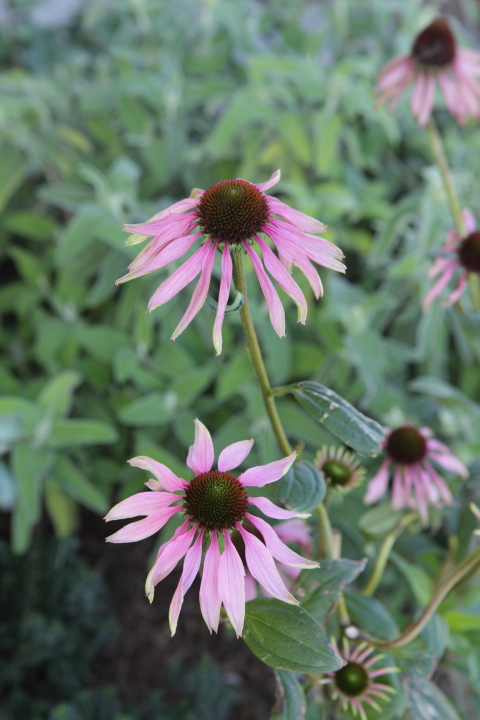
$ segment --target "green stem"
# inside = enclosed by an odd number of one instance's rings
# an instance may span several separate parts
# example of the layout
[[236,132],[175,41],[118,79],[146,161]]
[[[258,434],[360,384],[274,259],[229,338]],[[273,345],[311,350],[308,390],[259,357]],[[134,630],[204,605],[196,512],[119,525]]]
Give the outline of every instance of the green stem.
[[[466,230],[463,220],[460,204],[456,195],[453,184],[441,137],[432,115],[427,126],[427,130],[432,152],[442,177],[445,190],[450,207],[453,216],[456,229],[460,235],[465,236]],[[480,288],[478,275],[474,273],[469,273],[469,279],[473,305],[475,309],[480,309]]]
[[437,608],[444,599],[454,588],[459,583],[474,570],[478,570],[478,566],[480,563],[480,548],[478,548],[458,566],[456,570],[449,575],[438,588],[434,596],[429,604],[425,608],[418,619],[408,627],[406,631],[399,637],[394,640],[388,641],[382,641],[366,635],[364,639],[374,646],[385,650],[403,647],[415,639],[420,633],[431,618]]
[[370,578],[367,584],[361,592],[365,596],[371,596],[375,591],[382,577],[394,544],[401,533],[410,522],[410,521],[416,517],[416,513],[409,513],[398,523],[396,527],[386,534],[381,545],[380,550],[377,556],[374,568]]
[[[322,553],[326,559],[336,559],[335,555],[332,529],[326,506],[321,502],[316,508],[319,530],[319,557]],[[343,594],[341,594],[338,601],[337,610],[341,626],[347,626],[351,623]]]
[[286,435],[277,410],[271,388],[255,329],[253,323],[249,306],[242,250],[234,250],[232,254],[233,270],[233,280],[235,288],[243,294],[243,304],[239,312],[247,343],[247,352],[251,361],[260,386],[265,407],[274,433],[282,453],[286,456],[292,454],[292,449]]

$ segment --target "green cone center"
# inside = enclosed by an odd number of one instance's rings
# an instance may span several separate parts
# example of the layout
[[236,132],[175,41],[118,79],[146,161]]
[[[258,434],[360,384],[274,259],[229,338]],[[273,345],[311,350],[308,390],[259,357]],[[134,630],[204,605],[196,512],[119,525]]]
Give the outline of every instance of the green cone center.
[[343,486],[347,485],[351,478],[352,474],[351,469],[346,465],[344,463],[337,460],[330,459],[324,462],[321,469],[326,477],[330,481],[332,485],[338,485]]
[[443,67],[451,64],[455,58],[456,44],[454,36],[447,21],[442,18],[437,18],[418,35],[413,44],[411,54],[419,64],[427,66],[439,67]]
[[227,473],[213,471],[193,477],[185,491],[183,510],[192,523],[198,523],[203,528],[210,531],[215,530],[219,531],[234,528],[236,523],[243,520],[249,503],[245,489],[238,479]]
[[209,187],[202,195],[197,210],[197,221],[203,233],[218,241],[239,244],[262,231],[270,216],[269,206],[265,195],[252,184],[241,179],[221,181]]
[[335,684],[339,690],[348,696],[353,697],[360,695],[365,691],[369,684],[368,673],[362,665],[354,662],[349,662],[339,670],[335,672]]
[[419,462],[424,459],[427,451],[426,440],[416,428],[408,426],[403,426],[391,432],[388,438],[386,448],[391,459],[400,464],[407,465],[411,465]]
[[472,272],[480,275],[480,232],[474,232],[463,239],[458,249],[458,257],[461,264],[468,272]]

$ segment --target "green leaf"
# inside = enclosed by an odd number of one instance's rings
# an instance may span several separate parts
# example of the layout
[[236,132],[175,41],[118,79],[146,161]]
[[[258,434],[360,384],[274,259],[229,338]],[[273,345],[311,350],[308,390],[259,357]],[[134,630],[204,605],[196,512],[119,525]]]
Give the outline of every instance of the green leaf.
[[410,710],[413,720],[461,720],[455,709],[447,698],[438,687],[424,677],[413,677],[405,676],[404,685],[409,700]]
[[480,630],[480,614],[462,609],[458,609],[452,610],[443,613],[443,618],[446,622],[451,630],[455,632],[466,632],[476,630]]
[[397,625],[393,618],[383,604],[375,598],[370,597],[366,597],[349,589],[345,589],[345,597],[349,613],[353,621],[358,625],[361,630],[379,638],[392,639],[398,637],[400,633]]
[[60,265],[68,265],[72,260],[81,256],[92,242],[96,231],[100,225],[105,223],[109,218],[109,214],[103,207],[93,204],[86,204],[80,207],[70,221],[65,230],[57,248],[57,260]]
[[411,562],[406,560],[396,552],[392,551],[390,557],[398,569],[405,577],[416,600],[420,606],[427,605],[432,596],[433,588],[433,583],[431,579],[421,567]]
[[[448,641],[449,635],[449,626],[447,618],[438,614],[434,614],[423,629],[421,635],[429,651],[437,663],[444,654]],[[475,629],[480,629],[480,616],[476,614],[477,624]]]
[[71,370],[67,370],[60,373],[46,384],[37,398],[40,406],[46,409],[56,416],[64,416],[69,412],[73,393],[76,388],[81,382],[81,375],[77,371]]
[[101,421],[85,419],[76,419],[72,420],[57,420],[53,424],[50,436],[47,443],[48,447],[56,449],[72,446],[102,444],[109,444],[117,441],[118,435],[116,429],[112,426]]
[[27,515],[35,522],[39,518],[40,506],[41,484],[54,462],[54,455],[46,450],[32,447],[27,441],[21,441],[13,447],[11,459],[11,470],[16,482],[17,490],[17,501],[25,510]]
[[0,212],[2,212],[11,197],[21,185],[27,173],[28,166],[23,153],[11,144],[3,144],[1,147],[1,153],[2,161],[0,164]]
[[307,512],[312,510],[318,506],[322,501],[325,495],[326,489],[326,485],[323,474],[311,463],[307,461],[300,460],[295,463],[285,476],[275,483],[271,483],[268,487],[268,492],[270,496],[275,502],[284,504],[291,509],[301,512]]
[[7,214],[3,221],[4,227],[8,230],[19,235],[36,240],[48,240],[52,239],[53,234],[57,226],[53,219],[44,215],[39,215],[29,211],[21,211]]
[[0,510],[5,511],[10,511],[14,504],[15,496],[15,481],[6,464],[0,461]]
[[320,568],[302,572],[296,588],[296,594],[301,600],[301,606],[314,617],[317,622],[323,623],[338,600],[346,585],[352,582],[364,569],[367,562],[366,558],[360,561],[354,561],[346,559],[332,560],[322,560]]
[[157,461],[162,463],[171,469],[178,477],[185,478],[190,478],[193,472],[186,466],[185,462],[178,459],[172,452],[156,443],[149,438],[138,433],[135,446],[135,456],[141,456],[145,455]]
[[380,424],[365,416],[339,395],[333,391],[313,381],[306,381],[291,387],[291,391],[297,400],[317,421],[321,423],[333,434],[360,454],[375,456],[381,452],[385,432]]
[[118,416],[121,422],[128,426],[156,426],[164,424],[170,420],[177,406],[176,397],[171,391],[163,394],[158,392],[152,392],[127,404],[118,412]]
[[86,326],[81,327],[77,334],[76,338],[78,342],[92,357],[101,362],[110,363],[114,355],[119,348],[129,345],[128,335],[120,330],[103,325],[98,325],[92,326]]
[[195,369],[176,379],[171,386],[170,391],[177,396],[177,401],[180,406],[190,405],[205,389],[210,383],[216,371],[216,366],[212,363]]
[[246,609],[244,640],[253,653],[269,666],[297,673],[317,673],[327,671],[335,671],[344,665],[344,661],[330,646],[320,625],[301,607],[285,603],[277,599],[260,598],[247,602]]
[[38,417],[39,413],[38,407],[36,403],[23,397],[13,396],[7,396],[5,395],[0,397],[0,415],[7,416],[17,417],[22,419],[33,415]]
[[[306,712],[306,699],[302,688],[296,677],[292,673],[278,669],[275,673],[280,697],[280,702],[276,703],[269,720],[304,720]],[[276,708],[279,703],[280,708]]]
[[403,511],[394,511],[389,503],[382,503],[364,513],[358,522],[358,528],[368,535],[374,536],[378,535],[382,536],[397,526],[399,521],[403,515]]
[[78,508],[74,500],[59,489],[55,482],[46,479],[45,486],[45,502],[46,508],[55,530],[57,537],[62,538],[70,537],[77,527],[79,519]]
[[108,507],[108,499],[89,481],[81,470],[65,455],[58,455],[54,469],[55,479],[62,490],[80,503],[99,513],[105,512]]

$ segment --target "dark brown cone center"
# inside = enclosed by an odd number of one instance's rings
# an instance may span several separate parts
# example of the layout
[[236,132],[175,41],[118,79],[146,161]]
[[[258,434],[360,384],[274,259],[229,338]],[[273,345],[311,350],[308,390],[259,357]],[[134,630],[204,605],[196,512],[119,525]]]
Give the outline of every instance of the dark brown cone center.
[[270,213],[267,198],[252,184],[241,179],[221,181],[209,187],[201,197],[197,210],[197,221],[203,233],[218,241],[239,244],[262,231],[269,219]]
[[407,465],[411,465],[422,461],[426,455],[427,449],[426,442],[424,438],[416,428],[408,426],[403,426],[391,432],[388,438],[386,448],[391,459],[400,464]]
[[230,474],[217,471],[212,471],[196,476],[189,482],[185,492],[183,510],[192,523],[198,523],[202,529],[220,531],[234,528],[236,523],[242,521],[244,517],[249,504],[248,497],[244,487],[240,481]]
[[480,275],[480,232],[474,232],[463,239],[458,248],[458,257],[461,264],[468,272],[472,272]]
[[456,46],[455,38],[447,21],[443,18],[437,18],[418,35],[415,40],[412,47],[411,53],[415,60],[421,65],[437,67],[443,67],[451,64],[455,58]]

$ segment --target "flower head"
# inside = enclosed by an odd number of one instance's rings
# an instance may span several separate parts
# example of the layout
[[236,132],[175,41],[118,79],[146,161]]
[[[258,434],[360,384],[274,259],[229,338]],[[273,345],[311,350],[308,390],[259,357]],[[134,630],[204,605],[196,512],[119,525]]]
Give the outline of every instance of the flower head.
[[[371,656],[375,649],[363,642],[351,651],[348,640],[344,637],[343,644],[343,657],[347,664],[335,672],[327,672],[320,682],[325,685],[333,685],[331,696],[333,700],[339,699],[343,710],[350,709],[355,716],[358,714],[362,720],[368,720],[362,703],[366,703],[378,711],[382,710],[373,698],[379,698],[386,701],[390,699],[386,693],[396,693],[395,689],[388,685],[376,682],[375,678],[399,670],[394,667],[386,667],[375,670],[370,669],[385,655]],[[337,643],[332,639],[332,644],[339,653]]]
[[[286,587],[274,563],[274,559],[286,565],[301,568],[317,567],[318,563],[305,559],[287,547],[273,527],[264,520],[247,511],[252,505],[269,517],[277,519],[291,519],[299,514],[278,507],[265,497],[248,497],[248,486],[260,487],[280,479],[294,462],[295,454],[269,464],[248,469],[237,477],[230,472],[244,461],[250,452],[254,441],[250,440],[234,443],[219,454],[217,470],[213,470],[214,450],[210,434],[201,421],[195,420],[195,440],[188,453],[187,464],[194,474],[190,482],[178,477],[166,466],[148,457],[137,457],[129,461],[131,465],[147,470],[156,477],[146,483],[151,492],[138,493],[117,504],[106,516],[106,521],[146,516],[144,520],[134,521],[106,539],[110,542],[117,543],[138,541],[157,533],[174,514],[181,513],[185,519],[171,539],[161,546],[146,582],[146,594],[152,602],[156,584],[170,574],[180,560],[185,557],[182,574],[170,607],[170,629],[174,635],[184,596],[199,572],[203,552],[206,548],[200,591],[200,603],[203,616],[210,631],[217,631],[222,603],[239,637],[242,633],[245,608],[245,565],[251,576],[271,595],[289,603],[298,604]],[[244,541],[244,562],[231,540],[231,531],[237,531]],[[219,540],[225,545],[221,553]],[[248,531],[246,522],[255,532]]]
[[341,492],[344,492],[357,486],[363,481],[365,474],[365,470],[356,459],[354,454],[348,451],[343,446],[327,448],[325,445],[317,454],[315,461],[316,467],[323,472],[326,480],[330,486]]
[[440,506],[452,504],[452,495],[447,485],[434,468],[432,462],[444,469],[465,478],[468,476],[468,471],[461,461],[451,454],[447,446],[433,438],[431,429],[425,427],[417,428],[412,425],[405,425],[388,432],[384,444],[387,457],[374,477],[370,480],[364,502],[370,504],[377,502],[386,493],[390,479],[390,466],[393,465],[393,479],[391,500],[393,509],[398,510],[409,507],[417,510],[424,524],[428,524],[428,505]]
[[[182,200],[163,210],[146,223],[126,226],[126,230],[135,234],[126,244],[141,242],[149,237],[153,238],[130,265],[128,274],[118,280],[119,283],[148,274],[166,266],[183,256],[197,243],[201,246],[160,285],[150,300],[148,307],[149,312],[168,301],[200,274],[200,278],[194,291],[189,307],[172,335],[172,339],[178,337],[193,319],[206,301],[217,250],[221,255],[221,278],[213,337],[215,349],[219,355],[222,348],[222,326],[228,300],[232,278],[232,252],[243,252],[249,255],[266,300],[272,325],[280,337],[285,336],[285,313],[278,294],[267,272],[290,297],[297,306],[299,323],[306,323],[307,305],[304,294],[291,275],[292,265],[297,266],[307,278],[317,298],[324,293],[319,275],[310,261],[344,273],[346,267],[339,261],[344,255],[338,247],[316,235],[326,229],[322,223],[307,215],[291,208],[276,198],[264,193],[280,180],[280,171],[276,171],[266,183],[255,184],[239,179],[221,181],[204,190],[195,190],[192,197]],[[277,255],[271,248],[268,240],[276,247]],[[260,250],[263,257],[262,261],[255,248]]]
[[454,288],[450,293],[446,301],[441,304],[449,307],[459,300],[466,287],[469,273],[480,275],[480,232],[476,230],[476,224],[474,216],[469,210],[465,209],[461,213],[467,235],[463,236],[455,230],[450,230],[447,234],[445,244],[438,254],[428,273],[429,277],[439,277],[425,296],[423,304],[425,310],[440,295],[459,270],[457,282]]
[[480,53],[468,48],[457,46],[455,38],[449,24],[446,19],[439,17],[419,33],[413,43],[410,54],[399,56],[391,60],[381,71],[376,90],[379,95],[379,104],[389,103],[390,110],[394,110],[404,89],[410,84],[414,85],[411,100],[411,112],[421,126],[425,126],[429,120],[433,107],[435,91],[435,80],[437,81],[449,111],[460,124],[464,124],[468,117],[480,117],[480,84],[477,79],[480,75]]

